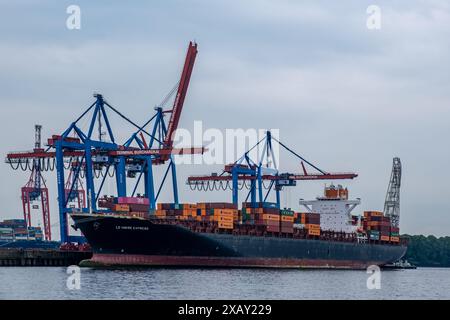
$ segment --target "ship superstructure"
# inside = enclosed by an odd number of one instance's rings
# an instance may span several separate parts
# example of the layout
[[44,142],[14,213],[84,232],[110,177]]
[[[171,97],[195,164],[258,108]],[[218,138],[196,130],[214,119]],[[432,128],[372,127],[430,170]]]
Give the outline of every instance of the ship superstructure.
[[307,212],[320,214],[321,229],[327,231],[332,231],[350,233],[356,232],[358,227],[353,222],[352,212],[355,208],[355,207],[361,203],[361,199],[349,200],[349,191],[341,185],[335,186],[332,183],[330,186],[326,186],[324,190],[324,196],[318,197],[314,200],[300,200],[299,204],[306,208]]

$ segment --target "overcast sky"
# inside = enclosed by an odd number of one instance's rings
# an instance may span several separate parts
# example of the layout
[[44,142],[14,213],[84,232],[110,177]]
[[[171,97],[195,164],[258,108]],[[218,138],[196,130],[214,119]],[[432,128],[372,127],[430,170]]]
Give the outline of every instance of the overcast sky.
[[[401,233],[450,235],[450,153],[448,140],[450,132],[450,6],[447,1],[199,1],[137,1],[133,2],[91,1],[0,1],[0,107],[2,119],[0,153],[5,156],[8,151],[32,149],[34,141],[34,123],[43,124],[43,138],[63,131],[93,101],[92,92],[101,92],[110,103],[141,124],[153,114],[153,108],[177,82],[189,39],[197,41],[199,51],[180,126],[191,130],[194,120],[202,120],[204,128],[236,128],[279,129],[281,140],[326,171],[356,171],[360,176],[353,182],[340,182],[349,187],[351,198],[361,197],[363,203],[356,210],[382,210],[393,158],[399,155],[403,165],[401,197]],[[1,168],[0,218],[21,218],[20,187],[26,183],[29,173],[13,171],[6,163]],[[179,169],[180,201],[191,202],[206,200],[231,201],[231,193],[206,194],[191,191],[183,184],[188,175],[218,171],[218,166],[183,165]],[[303,182],[283,194],[282,204],[298,209],[298,198],[309,199],[321,194],[324,182]],[[50,193],[53,233],[58,235],[55,175],[45,173]],[[66,7],[75,3],[81,7],[81,30],[66,29]],[[381,8],[381,30],[368,30],[366,8],[373,3]],[[299,162],[285,154],[281,154],[282,169],[291,172],[300,171]],[[131,132],[131,128],[117,123],[114,129],[123,140]],[[166,188],[161,200],[170,201],[170,189]],[[111,182],[106,188],[108,194],[114,186]]]

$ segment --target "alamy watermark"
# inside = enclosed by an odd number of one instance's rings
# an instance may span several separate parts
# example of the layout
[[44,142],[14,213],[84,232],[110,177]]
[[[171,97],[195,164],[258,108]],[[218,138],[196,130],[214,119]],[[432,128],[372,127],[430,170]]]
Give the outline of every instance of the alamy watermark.
[[375,5],[369,5],[366,10],[366,12],[368,15],[366,22],[366,25],[367,29],[372,30],[380,30],[381,28],[381,9],[379,6]]
[[[194,121],[193,132],[183,128],[178,128],[176,132],[174,144],[174,148],[181,148],[189,146],[201,147],[202,146],[208,150],[201,156],[197,155],[182,155],[175,157],[175,164],[205,164],[209,165],[220,164],[220,165],[233,163],[240,158],[246,153],[250,159],[257,163],[262,159],[267,160],[267,148],[265,148],[266,142],[267,132],[270,131],[271,139],[279,140],[280,133],[279,129],[275,129],[237,128],[233,129],[229,128],[221,130],[216,128],[210,128],[204,129],[202,121]],[[269,154],[269,165],[276,166],[280,165],[279,148],[278,143],[272,142],[271,146],[274,154]]]
[[80,30],[81,28],[81,10],[79,6],[77,5],[71,5],[66,8],[66,13],[70,15],[66,18],[66,25],[67,29],[72,30]]
[[72,265],[67,268],[66,272],[69,276],[67,278],[66,282],[66,286],[68,290],[80,290],[81,288],[81,271],[80,267],[75,265]]
[[375,265],[372,265],[367,268],[366,272],[370,275],[366,281],[367,289],[372,290],[377,289],[377,290],[381,289],[381,270],[379,266]]

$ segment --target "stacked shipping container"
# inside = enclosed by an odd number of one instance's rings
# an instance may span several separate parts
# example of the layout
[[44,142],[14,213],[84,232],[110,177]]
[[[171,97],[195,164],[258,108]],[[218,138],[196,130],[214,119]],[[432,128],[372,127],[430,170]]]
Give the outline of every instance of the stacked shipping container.
[[212,221],[217,222],[219,228],[224,229],[233,229],[235,220],[236,222],[239,218],[238,211],[233,204],[225,203],[208,203],[186,204],[159,203],[155,212],[155,216],[162,217],[172,216],[177,219],[182,220]]
[[[206,202],[193,204],[189,203],[180,204],[168,203],[159,203],[153,213],[149,208],[148,199],[141,197],[105,197],[99,200],[99,206],[110,209],[113,213],[136,217],[147,218],[149,214],[153,214],[157,217],[184,220],[206,221],[214,223],[220,229],[233,230],[236,224],[254,225],[267,232],[272,233],[293,234],[296,229],[304,229],[308,236],[321,236],[320,219],[320,214],[308,212],[295,212],[290,209],[278,209],[276,203],[267,202],[254,204],[246,202],[242,203],[242,209],[238,210],[234,204],[221,202]],[[384,216],[382,212],[376,211],[365,211],[363,219],[363,231],[366,232],[369,240],[388,242],[400,242],[399,229],[391,226],[390,218]],[[346,197],[347,193],[345,189],[339,188],[328,192],[335,192],[329,196]],[[11,230],[0,230],[6,237],[10,236]],[[351,223],[356,225],[358,219],[354,218]],[[24,231],[19,229],[18,233]]]
[[0,240],[6,240],[10,241],[19,240],[43,240],[43,233],[41,227],[27,227],[25,220],[21,219],[11,219],[0,222]]
[[400,239],[399,234],[399,228],[393,227],[389,217],[384,216],[383,212],[377,211],[365,211],[364,214],[363,225],[363,229],[366,230],[369,241],[370,240],[388,242],[399,242]]
[[308,234],[308,235],[315,236],[320,236],[320,214],[307,212],[307,213],[304,212],[300,213],[300,212],[294,214],[294,220],[295,226],[299,228],[306,229]]

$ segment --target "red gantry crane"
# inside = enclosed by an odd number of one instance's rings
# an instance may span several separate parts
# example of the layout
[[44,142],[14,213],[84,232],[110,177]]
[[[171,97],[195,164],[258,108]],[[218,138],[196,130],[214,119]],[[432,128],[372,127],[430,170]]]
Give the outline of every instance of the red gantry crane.
[[[51,227],[50,220],[49,197],[48,190],[46,186],[45,181],[42,175],[42,161],[38,158],[32,158],[26,164],[31,170],[31,175],[26,185],[21,188],[21,193],[23,209],[24,219],[28,227],[31,227],[31,209],[39,209],[39,200],[41,203],[41,207],[44,230],[44,235],[46,240],[51,240]],[[34,152],[38,153],[44,151],[41,147],[41,133],[42,125],[35,125],[35,145]]]

